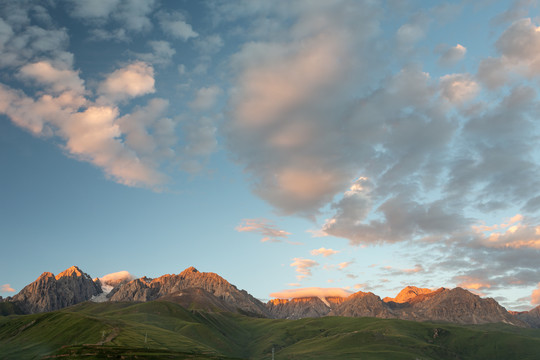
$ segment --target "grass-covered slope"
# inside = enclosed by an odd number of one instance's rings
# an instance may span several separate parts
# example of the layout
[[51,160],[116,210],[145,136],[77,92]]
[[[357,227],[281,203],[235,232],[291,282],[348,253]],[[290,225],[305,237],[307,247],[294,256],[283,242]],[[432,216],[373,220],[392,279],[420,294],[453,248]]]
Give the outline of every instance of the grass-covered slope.
[[59,311],[32,315],[0,317],[0,358],[5,359],[68,357],[72,359],[115,358],[119,357],[145,359],[165,358],[182,359],[270,359],[273,346],[276,359],[537,359],[540,352],[540,331],[498,324],[478,326],[465,326],[367,318],[326,317],[291,321],[253,318],[231,313],[211,313],[187,310],[177,304],[161,301],[143,303],[85,303]]

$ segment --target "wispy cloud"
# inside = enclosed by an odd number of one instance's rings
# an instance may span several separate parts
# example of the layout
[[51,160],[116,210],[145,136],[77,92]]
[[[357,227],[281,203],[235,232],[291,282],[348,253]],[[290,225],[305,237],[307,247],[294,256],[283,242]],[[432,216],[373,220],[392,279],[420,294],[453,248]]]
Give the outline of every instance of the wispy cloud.
[[281,230],[274,224],[270,220],[264,219],[244,219],[241,224],[234,229],[239,232],[251,232],[259,234],[263,236],[260,242],[279,242],[288,237],[291,233]]
[[11,287],[10,284],[3,284],[0,288],[0,292],[6,292],[11,293],[17,291]]
[[293,258],[293,262],[289,265],[296,268],[296,272],[300,274],[301,275],[297,275],[298,280],[301,280],[307,277],[312,275],[311,269],[320,265],[315,261],[310,259],[298,258]]
[[342,270],[348,267],[353,263],[355,262],[353,261],[350,261],[346,262],[342,262],[338,264],[338,268],[341,270]]
[[321,248],[312,250],[311,251],[310,253],[315,256],[320,255],[327,257],[337,253],[339,253],[339,251],[335,250],[329,248],[329,249],[322,247]]

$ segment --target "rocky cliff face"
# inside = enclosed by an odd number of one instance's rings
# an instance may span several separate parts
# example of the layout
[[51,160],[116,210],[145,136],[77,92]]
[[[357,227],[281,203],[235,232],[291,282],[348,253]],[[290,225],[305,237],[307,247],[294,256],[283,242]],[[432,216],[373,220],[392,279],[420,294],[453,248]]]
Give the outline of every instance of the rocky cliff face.
[[408,302],[412,299],[416,298],[418,296],[428,294],[434,292],[430,289],[426,288],[420,288],[413,286],[408,286],[401,290],[395,298],[384,297],[383,302],[389,302],[391,301],[397,303],[403,303]]
[[333,307],[324,309],[315,301],[302,301],[300,306],[292,300],[273,300],[267,304],[272,314],[287,314],[291,318],[330,316],[361,317],[395,318],[418,321],[443,321],[464,324],[477,324],[502,322],[523,327],[540,325],[540,307],[530,312],[513,315],[508,312],[494,300],[490,298],[483,299],[462,288],[449,289],[441,288],[436,290],[424,289],[409,286],[404,289],[394,298],[387,298],[383,301],[373,293],[358,292],[349,296]]
[[270,300],[266,305],[272,318],[285,319],[297,319],[309,317],[321,317],[327,315],[330,311],[341,303],[345,299],[338,297],[330,297],[322,299],[317,297],[306,297],[302,298],[295,298],[290,300],[286,299],[280,299]]
[[519,312],[513,312],[514,318],[515,318],[526,323],[531,327],[536,328],[540,328],[540,306],[537,306],[537,307],[529,311]]
[[396,316],[388,306],[376,295],[370,292],[366,293],[360,291],[347,297],[344,301],[327,315],[334,316],[359,317],[395,318]]
[[242,313],[258,316],[269,316],[268,311],[264,304],[243,290],[239,290],[233,285],[215,273],[202,273],[193,267],[191,267],[176,275],[165,275],[155,279],[142,278],[131,281],[118,287],[111,292],[110,297],[110,301],[146,301],[155,300],[167,295],[173,294],[185,289],[194,288],[200,288],[206,291],[227,303]]
[[77,266],[73,266],[56,276],[49,272],[45,272],[36,280],[21,290],[17,295],[13,296],[12,300],[24,313],[33,313],[51,311],[56,310],[82,302],[90,299],[101,292],[101,288],[91,279],[89,275],[83,272]]
[[399,318],[410,320],[424,321],[428,320],[437,321],[445,321],[463,324],[476,324],[501,322],[521,326],[526,326],[523,322],[518,320],[509,313],[492,298],[487,298],[483,299],[476,295],[464,289],[458,287],[454,289],[446,289],[442,288],[434,292],[419,296],[404,304],[404,306],[393,311],[398,314]]
[[[102,283],[97,279],[94,281],[77,267],[73,266],[56,276],[48,271],[11,298],[3,299],[1,313],[32,313],[56,310],[88,300],[101,301],[148,301],[161,299],[176,302],[189,309],[199,309],[207,311],[229,311],[249,315],[288,319],[330,316],[394,318],[419,321],[444,321],[465,324],[476,324],[502,322],[519,326],[540,328],[540,306],[528,312],[510,313],[491,298],[483,299],[462,288],[433,290],[409,286],[404,289],[394,298],[381,299],[373,293],[358,292],[347,297],[308,297],[292,299],[277,299],[269,301],[266,306],[245,291],[239,289],[215,273],[202,273],[191,267],[176,275],[166,275],[153,279],[145,277],[129,281],[123,280],[114,284]],[[102,287],[109,287],[104,293]]]

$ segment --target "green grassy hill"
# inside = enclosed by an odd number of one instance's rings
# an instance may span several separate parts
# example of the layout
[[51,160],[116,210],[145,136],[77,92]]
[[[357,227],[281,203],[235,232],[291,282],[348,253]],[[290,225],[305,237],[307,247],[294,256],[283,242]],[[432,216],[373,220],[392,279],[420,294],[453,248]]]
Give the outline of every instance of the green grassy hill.
[[329,317],[291,321],[253,318],[231,313],[211,313],[187,310],[177,304],[162,301],[143,303],[85,303],[54,312],[30,315],[13,315],[0,317],[0,358],[5,359],[68,357],[72,359],[118,358],[156,359],[271,359],[272,346],[275,350],[275,359],[537,359],[540,352],[540,331],[499,324],[475,326],[362,318]]

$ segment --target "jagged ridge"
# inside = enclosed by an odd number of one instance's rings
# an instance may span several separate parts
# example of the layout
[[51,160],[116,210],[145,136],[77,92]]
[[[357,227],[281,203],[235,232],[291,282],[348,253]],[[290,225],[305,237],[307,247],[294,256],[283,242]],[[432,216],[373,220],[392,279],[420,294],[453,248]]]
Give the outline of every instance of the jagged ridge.
[[[110,301],[138,301],[143,302],[161,299],[178,303],[187,308],[209,311],[219,311],[238,312],[246,315],[288,319],[329,316],[395,318],[419,321],[445,321],[464,324],[476,324],[502,322],[518,326],[540,327],[540,306],[528,312],[509,312],[492,298],[483,299],[462,288],[433,290],[411,286],[406,287],[394,298],[383,299],[372,293],[358,292],[346,297],[308,297],[292,299],[273,299],[265,305],[244,290],[240,290],[217,274],[200,272],[195,267],[190,267],[178,274],[166,275],[153,279],[144,277],[129,281],[117,282],[111,292],[107,294],[112,285],[104,285],[97,279],[93,280],[75,265],[56,275],[46,272],[16,295],[2,301],[11,303],[19,310],[27,314],[56,310],[92,299]],[[103,293],[102,287],[109,287]]]

